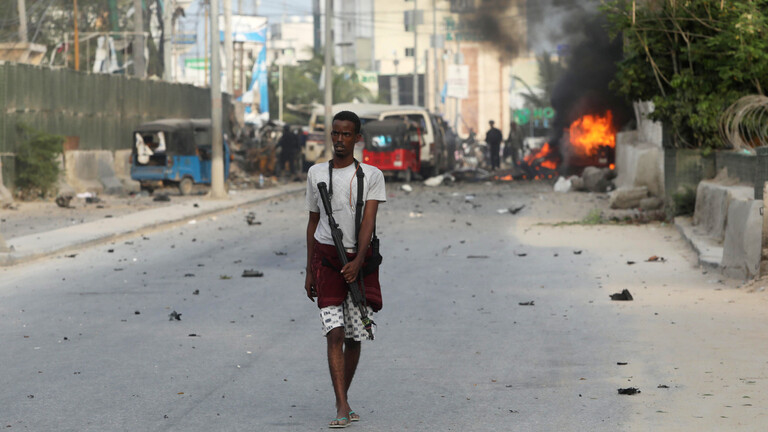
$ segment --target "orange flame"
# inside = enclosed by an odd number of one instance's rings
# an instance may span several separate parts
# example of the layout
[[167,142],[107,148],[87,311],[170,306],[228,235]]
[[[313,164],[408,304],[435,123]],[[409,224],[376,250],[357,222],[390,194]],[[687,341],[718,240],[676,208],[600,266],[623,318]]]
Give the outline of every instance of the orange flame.
[[[539,158],[543,158],[549,155],[553,151],[550,147],[549,143],[545,143],[536,153],[532,153],[526,156],[523,160],[529,165],[530,165]],[[552,161],[547,160],[540,165],[546,167],[544,168],[555,169],[557,165]]]
[[603,117],[595,115],[586,115],[573,122],[570,127],[570,144],[577,154],[584,156],[595,156],[599,148],[605,146],[615,148],[615,132],[612,121],[612,113],[609,109]]

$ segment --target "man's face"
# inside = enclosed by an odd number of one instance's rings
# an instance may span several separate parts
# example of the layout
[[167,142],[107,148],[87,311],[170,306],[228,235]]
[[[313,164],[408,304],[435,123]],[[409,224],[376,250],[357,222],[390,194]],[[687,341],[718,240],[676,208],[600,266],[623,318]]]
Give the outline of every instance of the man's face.
[[333,144],[334,154],[338,158],[342,159],[354,153],[355,143],[360,139],[359,134],[355,133],[355,126],[353,122],[346,120],[334,120],[332,126],[331,136]]

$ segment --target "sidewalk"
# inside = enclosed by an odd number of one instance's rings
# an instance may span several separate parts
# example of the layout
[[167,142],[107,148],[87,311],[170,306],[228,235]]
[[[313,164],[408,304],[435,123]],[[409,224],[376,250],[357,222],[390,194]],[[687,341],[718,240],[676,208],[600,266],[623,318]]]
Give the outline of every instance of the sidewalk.
[[0,233],[10,251],[0,253],[0,266],[7,266],[17,264],[79,248],[107,242],[123,236],[133,235],[144,230],[161,228],[188,221],[199,217],[227,211],[238,207],[250,205],[276,197],[304,192],[305,187],[304,183],[289,183],[265,189],[231,191],[228,200],[214,200],[201,196],[179,203],[147,209],[138,208],[135,212],[125,208],[119,216],[108,215],[96,220],[69,226],[8,238],[1,230]]

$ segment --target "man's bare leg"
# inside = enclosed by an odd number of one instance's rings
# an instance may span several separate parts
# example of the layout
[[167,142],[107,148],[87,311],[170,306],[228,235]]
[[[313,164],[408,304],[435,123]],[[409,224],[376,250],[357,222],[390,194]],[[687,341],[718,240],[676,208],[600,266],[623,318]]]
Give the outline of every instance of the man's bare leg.
[[[361,350],[361,342],[350,339],[345,339],[344,361],[345,379],[345,397],[348,401],[348,391],[351,385],[359,361]],[[351,413],[351,408],[349,416],[350,421],[358,421],[360,418],[357,413]]]
[[[328,332],[326,336],[327,342],[327,351],[330,374],[336,400],[336,406],[337,410],[336,419],[349,418],[350,407],[347,398],[347,392],[348,386],[346,376],[346,372],[344,346],[344,327],[337,327]],[[331,424],[342,424],[350,422],[334,420]],[[359,348],[358,350],[358,359],[359,357]],[[351,384],[351,377],[349,381]]]

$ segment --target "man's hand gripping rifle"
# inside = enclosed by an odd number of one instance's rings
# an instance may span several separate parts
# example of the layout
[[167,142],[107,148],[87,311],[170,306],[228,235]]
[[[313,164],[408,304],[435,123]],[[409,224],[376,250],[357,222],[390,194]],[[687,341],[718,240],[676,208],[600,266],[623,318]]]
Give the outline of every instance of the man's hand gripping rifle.
[[[349,262],[346,253],[342,240],[343,234],[341,230],[333,217],[330,203],[330,199],[326,183],[320,182],[317,186],[328,218],[332,236],[336,250],[342,265],[342,268]],[[375,339],[374,338],[372,326],[376,324],[368,317],[367,309],[361,286],[358,282],[360,278],[359,275],[353,282],[347,282],[353,303],[359,309],[361,316],[361,320],[371,340]]]

